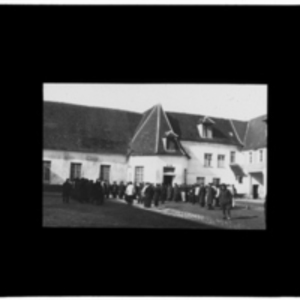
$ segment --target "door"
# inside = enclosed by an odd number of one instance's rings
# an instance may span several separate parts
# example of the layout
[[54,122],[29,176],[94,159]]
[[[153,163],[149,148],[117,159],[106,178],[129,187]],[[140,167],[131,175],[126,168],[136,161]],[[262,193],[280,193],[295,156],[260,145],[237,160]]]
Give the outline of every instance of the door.
[[165,175],[164,174],[163,182],[164,184],[169,185],[171,184],[172,186],[173,177],[175,176]]
[[259,185],[258,184],[254,184],[253,187],[253,199],[258,199],[258,187]]

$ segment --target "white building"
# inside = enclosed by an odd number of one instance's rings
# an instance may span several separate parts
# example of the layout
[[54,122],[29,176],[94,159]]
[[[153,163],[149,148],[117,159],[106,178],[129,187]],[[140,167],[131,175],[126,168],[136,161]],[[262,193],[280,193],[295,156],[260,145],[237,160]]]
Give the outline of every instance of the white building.
[[162,183],[182,183],[193,184],[197,182],[202,182],[206,183],[215,182],[234,184],[238,193],[253,196],[259,189],[260,197],[264,197],[266,192],[266,141],[264,117],[260,117],[248,122],[181,113],[165,112],[160,104],[151,108],[143,114],[111,109],[97,108],[50,102],[44,102],[44,184],[60,184],[67,178],[83,177],[94,180],[99,178],[110,181],[124,181]]

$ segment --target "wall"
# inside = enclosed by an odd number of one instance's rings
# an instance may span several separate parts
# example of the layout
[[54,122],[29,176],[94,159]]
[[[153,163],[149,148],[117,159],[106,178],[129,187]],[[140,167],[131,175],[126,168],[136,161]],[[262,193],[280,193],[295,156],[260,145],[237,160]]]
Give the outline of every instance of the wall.
[[[259,151],[260,149],[249,151],[244,151],[242,152],[243,156],[243,167],[246,172],[248,175],[247,185],[247,189],[246,193],[251,199],[252,197],[252,191],[254,183],[259,185],[259,196],[260,198],[264,198],[267,192],[267,148],[262,148],[263,152],[263,160],[261,163],[259,160]],[[250,151],[251,153],[252,151],[252,159],[253,157],[252,163],[250,163],[249,156]]]
[[172,156],[164,156],[134,156],[130,157],[128,167],[128,180],[135,182],[135,167],[144,166],[144,182],[158,183],[162,183],[164,174],[163,169],[164,167],[171,166],[175,168],[173,183],[182,184],[184,181],[184,171],[187,167],[187,158],[183,156],[182,157]]
[[101,164],[105,165],[106,164],[111,165],[110,181],[126,181],[126,176],[127,166],[126,157],[123,155],[97,154],[98,153],[91,154],[76,152],[61,151],[51,150],[43,150],[43,160],[51,161],[51,173],[50,184],[60,184],[64,182],[66,178],[70,178],[70,167],[72,162],[77,163],[82,163],[81,176],[90,179],[94,180],[99,178]]
[[[194,184],[197,177],[205,177],[205,183],[209,183],[213,181],[213,178],[220,178],[221,183],[234,184],[236,188],[238,193],[245,193],[247,190],[247,185],[244,180],[242,184],[237,181],[235,175],[230,167],[230,152],[235,150],[236,154],[236,158],[235,163],[240,164],[243,162],[243,156],[239,149],[235,146],[227,145],[204,143],[200,143],[187,141],[181,141],[183,146],[191,157],[192,158],[188,161],[188,165],[187,184]],[[212,154],[212,167],[204,167],[204,154],[207,153]],[[217,157],[220,153],[220,155],[225,155],[224,167],[222,168],[217,167]]]

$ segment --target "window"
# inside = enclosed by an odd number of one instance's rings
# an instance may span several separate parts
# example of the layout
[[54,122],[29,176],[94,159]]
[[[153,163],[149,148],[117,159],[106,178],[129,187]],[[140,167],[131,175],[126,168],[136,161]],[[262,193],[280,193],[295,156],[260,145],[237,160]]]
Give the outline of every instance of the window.
[[205,184],[205,177],[197,177],[197,184]]
[[175,152],[175,151],[179,149],[178,148],[177,141],[176,143],[175,137],[171,136],[166,137],[168,138],[163,138],[163,141],[164,147],[166,151]]
[[144,172],[144,167],[135,167],[135,181],[136,183],[140,183],[143,182]]
[[212,127],[211,125],[203,124],[203,137],[206,138],[212,138]]
[[230,152],[230,162],[231,164],[235,163],[235,153],[236,155],[235,151],[231,151],[233,152]]
[[218,155],[218,168],[224,168],[225,164],[225,155]]
[[236,180],[241,184],[243,183],[243,176],[236,176]]
[[81,165],[83,164],[79,163],[71,163],[70,176],[71,181],[72,181],[76,178],[80,178],[81,176]]
[[213,178],[213,184],[216,185],[220,185],[220,178]]
[[259,161],[262,162],[263,162],[263,150],[259,150]]
[[252,152],[249,152],[249,163],[252,163],[253,159],[252,154]]
[[51,165],[51,161],[44,161],[43,164],[43,182],[46,183],[50,183],[50,173]]
[[100,168],[100,180],[109,181],[110,181],[110,165],[101,165]]
[[205,158],[204,166],[207,167],[211,167],[212,155],[213,154],[205,154],[204,160]]

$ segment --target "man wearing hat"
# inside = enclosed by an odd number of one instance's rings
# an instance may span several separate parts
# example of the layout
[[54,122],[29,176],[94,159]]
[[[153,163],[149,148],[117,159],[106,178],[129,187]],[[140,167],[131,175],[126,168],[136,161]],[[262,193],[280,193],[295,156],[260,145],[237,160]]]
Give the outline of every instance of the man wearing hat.
[[221,208],[223,213],[223,219],[231,220],[231,212],[233,195],[232,194],[228,188],[228,185],[224,184],[222,184],[221,187],[220,195],[219,199]]

